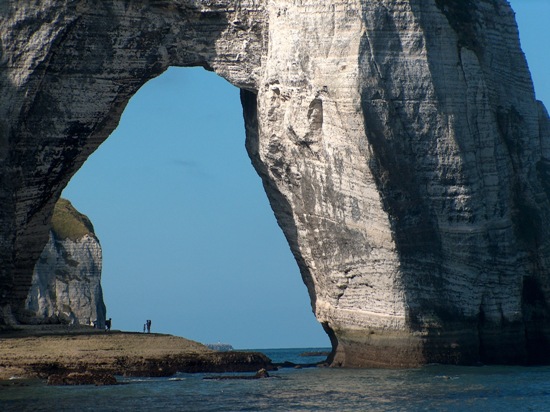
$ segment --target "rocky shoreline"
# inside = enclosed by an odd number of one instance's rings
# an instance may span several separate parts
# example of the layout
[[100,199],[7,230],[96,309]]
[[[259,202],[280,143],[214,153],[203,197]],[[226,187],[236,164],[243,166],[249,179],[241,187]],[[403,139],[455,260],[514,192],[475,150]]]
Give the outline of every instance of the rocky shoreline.
[[[276,369],[270,359],[261,353],[232,351],[228,352],[214,351],[199,343],[183,338],[170,335],[133,333],[117,331],[105,332],[86,327],[70,328],[63,326],[49,326],[0,331],[0,380],[6,380],[14,377],[47,379],[55,384],[78,384],[80,376],[85,383],[102,384],[113,381],[107,376],[162,377],[171,376],[178,372],[195,373],[256,372],[261,369],[270,370]],[[97,383],[93,377],[98,377]]]

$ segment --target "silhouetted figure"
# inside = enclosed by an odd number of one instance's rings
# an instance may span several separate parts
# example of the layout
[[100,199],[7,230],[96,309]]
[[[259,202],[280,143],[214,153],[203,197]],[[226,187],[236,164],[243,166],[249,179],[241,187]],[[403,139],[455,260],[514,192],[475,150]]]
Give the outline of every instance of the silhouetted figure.
[[151,320],[148,320],[146,321],[147,333],[150,333],[151,325]]
[[109,318],[109,319],[105,321],[105,327],[107,331],[110,331],[111,329],[111,319],[113,318]]
[[145,323],[143,326],[143,333],[147,332],[146,331],[146,328],[147,324]]

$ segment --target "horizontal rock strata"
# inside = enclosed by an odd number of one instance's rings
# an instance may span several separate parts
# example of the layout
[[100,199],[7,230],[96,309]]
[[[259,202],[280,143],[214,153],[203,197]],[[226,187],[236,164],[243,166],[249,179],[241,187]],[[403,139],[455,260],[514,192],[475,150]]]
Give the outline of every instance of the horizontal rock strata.
[[99,328],[104,328],[106,312],[101,285],[102,253],[100,244],[94,232],[92,224],[86,216],[82,215],[65,199],[60,199],[55,206],[48,242],[34,268],[32,283],[26,302],[26,308],[29,312],[29,322],[95,325]]
[[459,363],[489,362],[508,363],[548,362],[549,321],[550,193],[550,121],[542,103],[536,101],[528,68],[520,46],[513,12],[506,0],[350,0],[342,1],[294,0],[54,1],[17,0],[0,6],[1,63],[0,70],[0,158],[3,164],[0,185],[0,296],[4,323],[17,322],[31,282],[32,270],[46,242],[51,211],[64,186],[87,157],[114,129],[129,98],[144,83],[170,66],[201,66],[213,70],[241,89],[248,149],[280,225],[297,260],[316,315],[333,342],[333,366],[410,366],[430,362]]

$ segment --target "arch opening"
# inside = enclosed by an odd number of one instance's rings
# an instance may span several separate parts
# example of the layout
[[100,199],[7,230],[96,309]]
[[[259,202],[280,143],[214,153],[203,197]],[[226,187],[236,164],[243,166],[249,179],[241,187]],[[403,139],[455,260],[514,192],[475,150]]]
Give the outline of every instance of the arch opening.
[[146,83],[130,101],[117,128],[106,142],[92,155],[66,188],[63,195],[92,220],[102,245],[104,258],[102,282],[108,317],[113,317],[113,328],[139,331],[145,319],[153,319],[153,331],[179,335],[206,343],[224,341],[241,348],[293,347],[329,347],[328,339],[312,312],[297,266],[270,207],[259,178],[251,165],[244,146],[244,127],[238,89],[219,77],[200,68],[172,68]]

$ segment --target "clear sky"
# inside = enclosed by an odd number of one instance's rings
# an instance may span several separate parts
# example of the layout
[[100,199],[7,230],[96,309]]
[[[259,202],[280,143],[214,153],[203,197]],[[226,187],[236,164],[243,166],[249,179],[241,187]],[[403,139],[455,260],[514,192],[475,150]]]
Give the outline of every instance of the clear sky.
[[[251,165],[244,147],[244,130],[238,90],[221,78],[202,69],[171,68],[161,76],[147,83],[131,100],[116,131],[92,156],[72,180],[63,195],[91,219],[102,244],[104,260],[102,282],[108,317],[113,317],[113,329],[141,331],[146,319],[152,319],[152,331],[179,335],[205,343],[222,341],[238,348],[256,348],[330,346],[329,341],[312,313],[308,295],[288,246],[270,208],[259,178]],[[522,42],[533,76],[538,98],[550,106],[550,64],[548,18],[550,14],[550,0],[511,0],[517,14]]]

